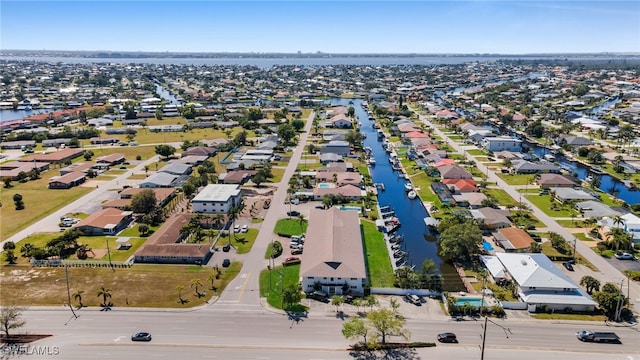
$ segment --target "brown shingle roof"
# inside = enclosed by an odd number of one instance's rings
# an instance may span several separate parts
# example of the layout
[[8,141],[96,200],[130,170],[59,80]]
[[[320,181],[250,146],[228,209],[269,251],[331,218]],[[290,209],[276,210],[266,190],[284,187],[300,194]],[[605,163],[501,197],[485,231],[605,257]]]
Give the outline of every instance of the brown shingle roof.
[[532,242],[534,241],[529,234],[525,231],[519,228],[509,227],[507,228],[503,228],[498,230],[499,233],[513,245],[514,249],[525,249],[529,247]]

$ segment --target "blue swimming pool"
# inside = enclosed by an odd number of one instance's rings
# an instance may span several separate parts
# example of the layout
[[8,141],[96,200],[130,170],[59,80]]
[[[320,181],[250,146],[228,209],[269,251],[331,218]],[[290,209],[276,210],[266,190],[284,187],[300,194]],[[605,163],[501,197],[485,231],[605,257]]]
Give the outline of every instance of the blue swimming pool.
[[340,205],[340,210],[355,210],[360,211],[362,210],[361,207],[357,206],[346,206],[342,205],[341,207]]
[[[462,306],[466,303],[476,307],[480,307],[482,303],[483,300],[480,298],[468,298],[464,297],[462,298],[458,298],[456,302],[455,303],[456,306]],[[485,300],[484,304],[485,308],[488,304]]]
[[483,249],[487,251],[493,251],[494,249],[490,243],[485,241],[483,241],[482,244]]
[[318,188],[325,189],[331,188],[332,187],[330,183],[319,183],[318,186]]

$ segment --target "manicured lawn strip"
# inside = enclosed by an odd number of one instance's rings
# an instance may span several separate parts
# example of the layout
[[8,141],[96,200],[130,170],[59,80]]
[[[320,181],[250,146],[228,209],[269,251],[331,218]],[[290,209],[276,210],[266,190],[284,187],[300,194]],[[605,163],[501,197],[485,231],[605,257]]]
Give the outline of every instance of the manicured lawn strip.
[[[95,295],[99,287],[104,286],[111,289],[112,296],[109,300],[117,307],[177,307],[181,308],[197,306],[210,299],[214,292],[210,290],[211,282],[208,275],[215,275],[215,270],[206,267],[173,265],[135,265],[130,268],[115,268],[115,271],[110,268],[69,268],[69,282],[72,294],[77,290],[84,290],[82,299],[85,306],[98,306],[102,300]],[[0,270],[0,300],[3,304],[42,305],[61,305],[67,301],[67,293],[65,283],[65,268],[33,268],[29,266],[3,266]],[[219,294],[241,269],[241,263],[233,262],[229,268],[221,268],[221,277],[213,282]],[[196,297],[191,286],[192,279],[199,279],[202,285],[198,290],[207,294],[203,297]],[[189,301],[180,305],[176,285],[185,286],[181,296]],[[20,276],[11,275],[11,271],[19,271]],[[72,297],[72,304],[77,304]]]
[[402,166],[403,166],[407,173],[407,174],[411,176],[419,173],[423,171],[416,165],[414,161],[406,158],[403,158],[401,161]]
[[546,214],[552,217],[571,217],[571,210],[559,203],[555,202],[556,210],[551,210],[551,198],[549,194],[545,195],[526,195],[526,198],[532,203]]
[[606,319],[604,315],[598,314],[574,314],[554,313],[550,314],[544,313],[538,313],[534,314],[531,314],[531,316],[537,319],[542,320],[560,320],[583,321],[588,321],[601,322]]
[[492,197],[498,201],[499,205],[504,206],[512,205],[515,206],[517,205],[517,201],[512,198],[507,192],[502,189],[485,188],[481,191],[488,197]]
[[273,177],[267,181],[274,183],[277,183],[281,181],[284,175],[285,169],[283,168],[272,168],[271,170]]
[[533,175],[527,174],[509,174],[497,173],[498,176],[504,180],[507,184],[512,185],[523,185],[532,184],[533,182]]
[[364,242],[364,252],[366,255],[367,274],[371,287],[393,287],[394,276],[393,269],[382,233],[378,231],[374,223],[367,220],[361,220],[361,229]]
[[462,140],[463,138],[462,136],[458,135],[448,135],[448,137],[452,140],[459,141],[457,140]]
[[278,220],[275,227],[274,232],[279,235],[287,236],[298,235],[305,233],[308,225],[308,221],[303,221],[302,225],[297,217],[290,218],[286,218]]
[[582,228],[586,227],[586,226],[583,220],[579,220],[579,219],[576,214],[575,219],[576,220],[556,220],[557,223],[562,226],[566,228]]
[[272,306],[278,309],[282,309],[282,290],[287,287],[297,285],[299,282],[299,276],[300,264],[285,267],[281,266],[278,266],[271,270],[265,270],[261,271],[259,280],[260,286],[260,297],[267,297],[267,302]]
[[538,228],[539,227],[545,227],[545,224],[535,217],[532,213],[528,212],[523,212],[521,216],[519,210],[511,210],[510,213],[514,223],[514,226],[518,225],[522,225],[526,226],[533,225]]
[[482,150],[478,149],[468,149],[470,150],[466,150],[466,151],[469,155],[474,156],[486,155],[486,152]]
[[579,233],[573,233],[573,235],[577,238],[582,241],[595,241],[595,239],[588,236],[587,234],[581,232]]
[[[247,233],[243,233],[235,234],[232,237],[233,240],[232,245],[236,247],[237,254],[244,254],[249,252],[254,244],[258,234],[258,230],[250,228]],[[222,244],[226,243],[224,238],[223,240],[222,236],[220,241]],[[228,236],[226,240],[228,241]]]
[[[57,169],[48,171],[41,173],[41,179],[24,183],[20,183],[16,181],[12,182],[12,187],[7,189],[3,187],[0,191],[0,201],[3,205],[0,209],[0,240],[4,240],[22,229],[56,211],[62,207],[95,189],[81,186],[68,189],[48,189],[48,182],[51,177],[59,174]],[[14,194],[20,194],[23,198],[25,208],[22,210],[15,210],[13,198]]]
[[[106,147],[102,147],[90,148],[85,148],[85,150],[89,150],[94,153],[92,160],[94,160],[98,157],[112,154],[117,153],[124,154],[126,161],[135,161],[137,156],[140,155],[142,160],[148,159],[156,155],[155,152],[155,146],[144,146],[122,147],[118,146],[112,147]],[[79,159],[83,159],[79,162],[84,162],[84,160],[81,156]],[[157,137],[156,140],[157,143]]]

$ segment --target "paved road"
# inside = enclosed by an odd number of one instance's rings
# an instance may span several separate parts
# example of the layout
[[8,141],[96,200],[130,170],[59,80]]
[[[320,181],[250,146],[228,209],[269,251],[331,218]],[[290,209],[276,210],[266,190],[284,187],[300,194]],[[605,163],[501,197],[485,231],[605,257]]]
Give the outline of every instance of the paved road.
[[274,236],[273,231],[277,221],[286,215],[288,208],[284,203],[287,193],[289,180],[294,173],[302,155],[311,128],[315,113],[311,112],[307,120],[305,128],[293,153],[278,187],[273,196],[269,210],[260,226],[260,230],[251,251],[243,260],[243,267],[240,273],[225,289],[213,306],[217,308],[250,310],[251,309],[258,309],[262,310],[259,289],[259,273],[268,267],[268,260],[264,259],[264,255]]
[[[59,348],[60,357],[43,356],[33,358],[96,359],[176,358],[263,359],[343,359],[352,358],[345,350],[351,342],[344,339],[341,333],[342,320],[333,316],[313,314],[297,322],[282,315],[245,313],[206,308],[195,311],[145,311],[133,312],[128,309],[117,309],[107,312],[90,309],[80,310],[78,319],[72,319],[69,311],[51,310],[32,310],[25,312],[26,330],[31,333],[44,333],[54,335],[34,344],[40,347]],[[587,328],[597,331],[613,331],[601,324],[583,324],[556,322],[495,320],[499,326],[489,323],[484,354],[491,359],[541,359],[541,347],[547,359],[626,359],[640,356],[638,345],[640,334],[633,328],[613,328],[622,340],[623,344],[600,344],[582,343],[575,338],[575,332]],[[387,357],[410,359],[433,358],[439,355],[460,359],[479,359],[483,322],[450,322],[409,319],[407,325],[412,340],[434,342],[437,332],[452,331],[458,335],[459,344],[440,344],[435,348],[420,349],[413,353]],[[154,340],[150,343],[131,343],[130,335],[138,331],[150,331]],[[500,326],[507,328],[511,331],[506,334]]]
[[11,241],[17,243],[32,234],[40,232],[55,232],[59,230],[58,225],[61,217],[69,213],[78,212],[83,212],[99,206],[102,201],[112,198],[112,189],[120,188],[126,183],[126,179],[134,173],[144,171],[144,166],[159,161],[159,156],[154,156],[142,162],[122,175],[116,177],[109,181],[103,183],[93,191],[65,206],[6,239],[0,243],[0,247],[6,241]]
[[[464,155],[470,160],[475,162],[478,169],[487,174],[487,181],[496,183],[498,187],[504,190],[512,197],[517,200],[520,200],[531,208],[534,215],[551,231],[558,233],[570,243],[568,244],[573,244],[575,237],[552,218],[539,209],[520,193],[517,190],[515,186],[509,185],[486,166],[474,157],[467,154],[463,146],[453,141],[444,134],[436,125],[432,123],[423,115],[419,115],[421,120],[432,128],[436,134],[442,138],[460,154]],[[629,290],[631,305],[636,312],[640,311],[640,286],[634,282],[628,283],[625,276],[605,259],[594,252],[586,245],[577,240],[576,247],[578,252],[585,258],[600,270],[594,275],[603,282],[611,282],[619,285],[624,278],[623,291]]]

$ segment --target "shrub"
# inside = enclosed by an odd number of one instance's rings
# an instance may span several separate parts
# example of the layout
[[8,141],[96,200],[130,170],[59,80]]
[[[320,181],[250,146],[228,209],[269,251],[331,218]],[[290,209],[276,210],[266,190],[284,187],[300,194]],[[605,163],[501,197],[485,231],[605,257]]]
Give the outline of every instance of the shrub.
[[139,160],[143,160],[142,159],[141,155],[137,155],[136,158],[136,160],[141,161]]

